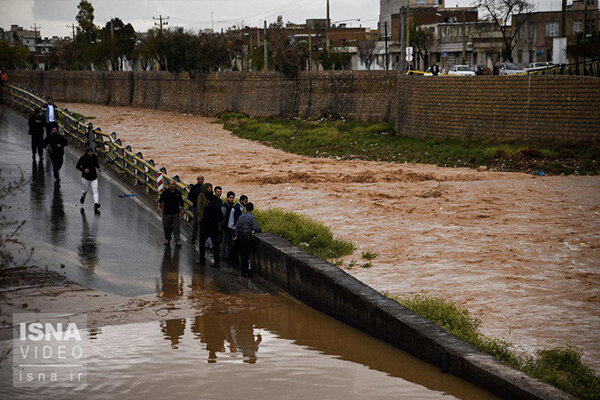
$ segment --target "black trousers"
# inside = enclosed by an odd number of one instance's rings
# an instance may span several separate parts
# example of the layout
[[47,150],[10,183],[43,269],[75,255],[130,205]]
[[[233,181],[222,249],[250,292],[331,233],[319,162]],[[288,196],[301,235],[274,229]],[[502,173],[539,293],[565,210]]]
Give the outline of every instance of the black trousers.
[[32,155],[34,155],[37,153],[41,158],[43,155],[43,132],[40,134],[35,134],[31,135],[31,143]]
[[210,230],[200,227],[200,236],[199,247],[200,259],[201,261],[205,260],[205,247],[206,241],[210,238],[212,242],[213,248],[213,258],[215,263],[220,263],[220,249],[221,235],[218,230]]
[[239,254],[241,270],[243,274],[251,274],[249,263],[249,257],[251,249],[251,235],[246,233],[239,233],[236,240],[237,253]]
[[58,122],[48,122],[46,125],[46,133],[47,137],[49,137],[51,133],[52,128],[54,127],[58,128]]
[[62,154],[50,154],[50,159],[52,164],[53,170],[53,175],[56,180],[60,179],[59,172],[63,164],[64,159],[64,155]]

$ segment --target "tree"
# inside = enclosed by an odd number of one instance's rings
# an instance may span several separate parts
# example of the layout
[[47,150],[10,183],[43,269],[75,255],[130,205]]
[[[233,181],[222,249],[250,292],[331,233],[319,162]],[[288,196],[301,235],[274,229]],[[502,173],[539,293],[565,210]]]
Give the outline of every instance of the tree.
[[376,40],[366,40],[358,42],[358,54],[360,59],[367,69],[369,71],[376,57],[375,51],[376,47]]
[[79,25],[77,37],[77,41],[85,45],[88,45],[95,42],[97,38],[98,34],[98,29],[94,23],[94,8],[90,2],[86,0],[81,0],[78,6],[79,11],[76,17],[76,19]]
[[99,35],[100,42],[96,44],[96,52],[95,57],[98,61],[109,65],[113,71],[121,70],[123,60],[127,58],[131,58],[135,45],[135,31],[131,24],[126,25],[119,18],[115,18],[110,21],[100,30]]
[[0,39],[0,66],[5,67],[9,69],[22,68],[26,66],[28,58],[30,52],[28,47],[18,44],[12,46],[6,41]]
[[[531,17],[531,13],[534,9],[534,4],[529,0],[476,0],[475,5],[479,8],[486,11],[488,20],[493,20],[503,36],[503,56],[505,60],[513,62],[512,51],[515,47],[517,43],[515,39],[520,31],[521,27],[529,21]],[[513,26],[507,25],[510,19]]]
[[429,60],[429,51],[435,42],[435,38],[433,32],[429,29],[422,27],[417,27],[411,26],[409,35],[410,37],[410,45],[414,47],[419,57],[424,63],[424,69],[428,68]]

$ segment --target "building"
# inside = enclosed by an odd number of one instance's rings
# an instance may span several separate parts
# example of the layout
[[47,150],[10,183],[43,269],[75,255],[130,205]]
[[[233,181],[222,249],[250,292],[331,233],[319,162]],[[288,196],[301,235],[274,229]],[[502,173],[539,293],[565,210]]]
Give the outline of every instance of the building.
[[516,44],[512,54],[514,62],[521,65],[526,65],[530,63],[552,61],[553,39],[559,37],[567,37],[567,46],[574,44],[578,35],[584,33],[585,26],[585,34],[600,30],[600,13],[598,9],[598,0],[576,0],[566,9],[566,32],[561,32],[562,11],[538,12],[513,16],[513,29],[520,25],[519,31],[516,36]]
[[398,13],[401,7],[417,8],[426,7],[430,8],[433,7],[439,8],[437,7],[445,8],[445,0],[380,0],[380,11],[378,28],[382,35],[385,35],[385,26],[387,23],[388,37],[392,36],[391,35],[392,15]]

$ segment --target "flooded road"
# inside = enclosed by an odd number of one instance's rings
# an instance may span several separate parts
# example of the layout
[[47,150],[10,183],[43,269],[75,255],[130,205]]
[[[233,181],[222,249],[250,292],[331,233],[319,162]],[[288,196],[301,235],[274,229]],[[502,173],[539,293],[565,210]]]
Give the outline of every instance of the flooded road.
[[323,222],[337,234],[354,242],[358,248],[354,255],[345,258],[346,265],[353,259],[361,265],[361,251],[370,250],[379,254],[369,269],[355,267],[348,272],[378,290],[409,296],[423,291],[451,300],[473,312],[480,319],[485,333],[506,338],[531,355],[538,349],[562,345],[568,340],[584,349],[584,360],[600,370],[600,289],[600,177],[559,176],[535,177],[521,173],[478,172],[470,169],[439,168],[434,166],[317,159],[290,154],[233,136],[211,119],[165,111],[81,104],[65,104],[68,108],[95,119],[94,124],[109,132],[116,131],[125,142],[188,182],[203,173],[210,182],[249,196],[261,208],[278,207],[298,212]]
[[[0,110],[0,169],[4,179],[18,178],[22,172],[29,181],[23,189],[5,201],[2,216],[27,220],[21,239],[36,249],[32,263],[57,272],[85,288],[93,288],[91,295],[101,297],[105,291],[136,306],[118,307],[107,315],[104,306],[91,310],[77,303],[76,290],[71,292],[71,306],[57,309],[51,305],[61,296],[55,293],[49,298],[43,287],[36,288],[35,298],[44,299],[21,311],[95,315],[88,322],[89,351],[87,363],[87,387],[75,391],[48,383],[31,390],[11,386],[15,369],[9,351],[13,345],[13,340],[0,340],[0,399],[85,398],[182,399],[197,398],[300,399],[313,398],[344,399],[375,398],[436,399],[440,398],[494,399],[490,394],[361,332],[294,301],[259,278],[248,280],[226,267],[219,270],[196,266],[196,251],[186,244],[181,250],[162,246],[160,221],[133,198],[119,198],[124,190],[103,173],[99,183],[102,214],[94,215],[88,203],[82,210],[79,204],[79,173],[73,168],[81,150],[66,154],[60,186],[53,184],[51,165],[31,161],[25,118],[7,108]],[[6,329],[11,320],[2,314],[2,329]],[[135,311],[151,310],[136,318]],[[1,299],[13,306],[10,295]]]

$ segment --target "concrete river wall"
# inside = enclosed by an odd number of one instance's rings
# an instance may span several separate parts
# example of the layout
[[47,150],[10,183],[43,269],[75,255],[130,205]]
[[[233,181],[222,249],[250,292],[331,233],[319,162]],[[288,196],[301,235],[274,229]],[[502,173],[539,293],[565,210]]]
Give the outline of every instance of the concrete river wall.
[[224,111],[233,111],[259,117],[294,117],[313,118],[329,113],[357,119],[395,122],[397,134],[418,137],[472,137],[504,141],[553,140],[563,143],[600,142],[600,79],[580,76],[537,76],[433,77],[403,76],[394,71],[336,71],[321,73],[303,73],[293,81],[277,73],[224,72],[191,78],[187,73],[176,75],[165,72],[14,71],[9,75],[12,82],[53,97],[59,101],[153,108],[212,116]]

